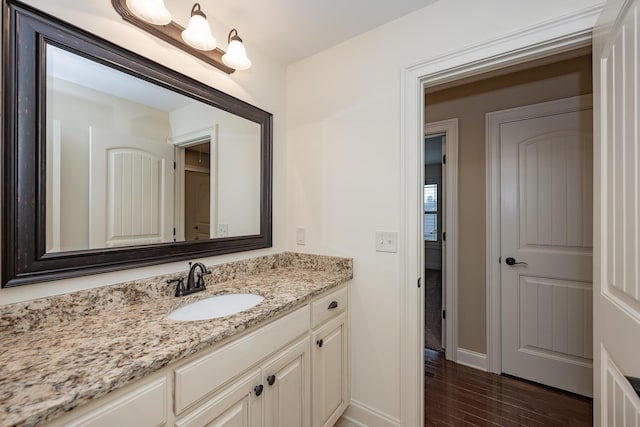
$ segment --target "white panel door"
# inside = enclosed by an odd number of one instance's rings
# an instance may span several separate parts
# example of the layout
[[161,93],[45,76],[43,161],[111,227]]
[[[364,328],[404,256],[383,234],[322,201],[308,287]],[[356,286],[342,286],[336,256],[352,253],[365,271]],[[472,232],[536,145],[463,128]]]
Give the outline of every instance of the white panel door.
[[589,98],[578,97],[516,109],[524,118],[513,117],[500,125],[501,187],[502,372],[584,395],[592,395],[592,112]]
[[98,248],[168,242],[173,240],[173,165],[174,147],[166,142],[119,134],[102,129],[90,127],[90,234],[90,248]]
[[623,1],[609,1],[594,31],[593,68],[594,72],[595,144],[595,157],[594,172],[596,185],[594,189],[595,222],[594,243],[595,266],[594,273],[594,426],[640,426],[640,400],[625,377],[640,377],[640,149],[639,145],[640,121],[640,76],[639,59],[640,53],[639,0]]

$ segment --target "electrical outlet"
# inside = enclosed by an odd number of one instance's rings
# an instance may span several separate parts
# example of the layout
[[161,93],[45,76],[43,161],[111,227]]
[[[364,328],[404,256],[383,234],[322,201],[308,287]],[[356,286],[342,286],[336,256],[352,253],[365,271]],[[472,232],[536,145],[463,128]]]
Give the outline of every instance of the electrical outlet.
[[386,252],[397,253],[397,232],[393,231],[376,231],[376,252]]
[[296,244],[299,245],[305,245],[305,229],[301,227],[297,227],[299,228],[296,228]]
[[229,233],[228,224],[219,224],[218,227],[218,237],[228,237]]

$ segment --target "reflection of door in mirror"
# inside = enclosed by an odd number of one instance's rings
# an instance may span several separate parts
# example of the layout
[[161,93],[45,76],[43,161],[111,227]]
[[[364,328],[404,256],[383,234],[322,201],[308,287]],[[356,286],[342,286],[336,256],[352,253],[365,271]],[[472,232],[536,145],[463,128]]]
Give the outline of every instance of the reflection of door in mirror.
[[192,240],[209,239],[211,235],[210,230],[211,223],[210,206],[211,169],[210,164],[210,142],[200,144],[192,145],[186,148],[184,153],[185,159],[185,178],[184,185],[185,205],[184,209],[185,227],[185,240]]
[[123,135],[107,130],[90,127],[89,244],[90,248],[138,245],[173,241],[173,167],[173,147],[161,141],[128,135]]

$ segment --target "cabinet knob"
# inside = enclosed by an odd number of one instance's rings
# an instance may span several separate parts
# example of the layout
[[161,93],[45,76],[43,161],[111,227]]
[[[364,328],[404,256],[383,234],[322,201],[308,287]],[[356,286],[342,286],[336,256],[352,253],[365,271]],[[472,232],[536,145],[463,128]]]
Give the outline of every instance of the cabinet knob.
[[262,393],[264,388],[262,384],[261,384],[254,387],[254,391],[256,396],[260,396]]
[[316,344],[320,347],[324,346],[323,345],[323,339],[320,339],[316,341]]
[[333,301],[329,304],[328,309],[334,309],[338,307],[338,303],[337,301]]
[[276,375],[271,375],[267,377],[267,381],[269,386],[271,386],[275,383],[276,377]]

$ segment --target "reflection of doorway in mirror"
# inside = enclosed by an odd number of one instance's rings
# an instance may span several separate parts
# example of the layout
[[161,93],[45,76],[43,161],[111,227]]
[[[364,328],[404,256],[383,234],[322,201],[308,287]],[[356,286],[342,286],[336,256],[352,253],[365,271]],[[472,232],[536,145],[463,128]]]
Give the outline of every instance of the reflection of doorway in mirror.
[[185,222],[185,240],[194,240],[209,239],[211,225],[210,216],[210,177],[211,173],[210,162],[210,142],[208,142],[189,146],[185,148],[184,156],[185,164],[185,175],[184,186],[185,208],[184,214]]

